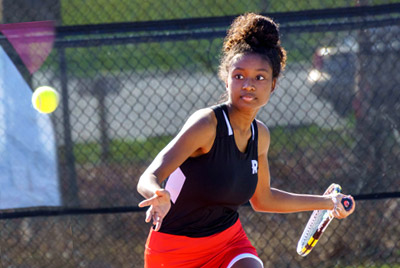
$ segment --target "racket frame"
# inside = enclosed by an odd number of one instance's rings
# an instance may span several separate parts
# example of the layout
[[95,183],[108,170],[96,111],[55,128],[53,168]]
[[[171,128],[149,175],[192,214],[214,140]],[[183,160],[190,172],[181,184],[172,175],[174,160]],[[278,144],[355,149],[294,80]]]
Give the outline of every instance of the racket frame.
[[[304,257],[308,255],[315,246],[319,240],[321,236],[334,217],[331,210],[314,210],[312,214],[309,219],[300,239],[299,240],[297,246],[297,253]],[[333,183],[327,189],[324,194],[325,195],[336,194],[341,193],[342,189],[340,185]]]

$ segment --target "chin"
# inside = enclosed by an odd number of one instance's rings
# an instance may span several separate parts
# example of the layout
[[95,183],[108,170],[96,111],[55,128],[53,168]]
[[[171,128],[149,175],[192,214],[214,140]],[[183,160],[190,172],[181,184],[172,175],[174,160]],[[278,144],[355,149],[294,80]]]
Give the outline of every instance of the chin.
[[240,102],[236,104],[237,107],[242,110],[252,110],[252,111],[260,109],[263,105],[258,102],[255,101],[249,102],[240,101]]

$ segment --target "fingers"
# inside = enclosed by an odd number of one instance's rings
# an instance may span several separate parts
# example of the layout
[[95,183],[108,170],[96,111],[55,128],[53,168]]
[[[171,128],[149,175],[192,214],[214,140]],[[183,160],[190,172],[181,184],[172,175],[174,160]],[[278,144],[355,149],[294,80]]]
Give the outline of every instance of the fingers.
[[138,204],[139,207],[143,207],[150,206],[155,204],[155,202],[170,202],[170,195],[168,191],[164,189],[159,189],[161,190],[156,190],[154,195],[152,197],[145,200],[144,200]]
[[144,207],[149,206],[149,208],[146,212],[145,222],[149,223],[151,220],[154,226],[154,230],[156,231],[160,230],[163,219],[168,212],[171,206],[170,195],[168,191],[164,189],[159,189],[161,190],[156,190],[154,196],[143,201],[138,204],[139,207]]
[[155,231],[159,231],[161,227],[162,221],[162,219],[156,212],[153,216],[153,225],[155,226],[154,229]]
[[156,231],[158,231],[161,227],[162,222],[163,218],[157,211],[155,211],[153,207],[151,207],[146,211],[146,215],[145,222],[148,223],[152,220],[152,224],[153,224],[155,228],[153,229]]
[[153,202],[159,197],[156,195],[148,199],[142,201],[137,205],[140,207],[144,207],[153,205]]
[[342,219],[345,217],[347,217],[343,215],[343,211],[341,207],[337,207],[334,211],[333,209],[333,213],[332,213],[335,218]]
[[[353,197],[349,195],[350,196],[345,196],[341,194],[338,194],[336,198],[337,198],[338,205],[337,206],[332,212],[333,216],[339,219],[341,219],[345,218],[354,212],[355,208],[355,202]],[[343,197],[350,198],[352,202],[352,206],[350,210],[346,210],[346,209],[342,203],[342,199],[345,198]]]
[[154,209],[151,207],[146,211],[146,215],[145,222],[148,223],[149,223],[152,218],[153,214],[152,210]]
[[151,205],[147,203],[149,202],[146,200],[142,201],[137,205],[140,207],[145,207]]

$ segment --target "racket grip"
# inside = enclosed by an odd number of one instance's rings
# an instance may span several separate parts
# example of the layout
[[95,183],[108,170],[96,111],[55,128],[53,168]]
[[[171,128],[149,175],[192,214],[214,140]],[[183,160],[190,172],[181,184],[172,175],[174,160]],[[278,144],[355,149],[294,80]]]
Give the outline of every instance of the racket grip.
[[346,211],[352,210],[351,209],[353,205],[353,202],[351,198],[347,197],[343,197],[341,201],[342,204]]

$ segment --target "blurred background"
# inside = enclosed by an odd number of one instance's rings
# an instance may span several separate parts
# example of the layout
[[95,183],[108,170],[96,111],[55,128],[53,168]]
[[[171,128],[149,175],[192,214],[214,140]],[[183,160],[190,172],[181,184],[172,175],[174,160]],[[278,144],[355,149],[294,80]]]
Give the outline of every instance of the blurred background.
[[[241,0],[170,0],[0,0],[0,24],[52,20],[55,24],[55,37],[51,52],[40,68],[31,74],[5,35],[1,36],[0,85],[0,206],[0,262],[2,267],[143,267],[144,244],[150,227],[144,221],[144,211],[136,208],[142,197],[135,191],[138,178],[159,151],[166,145],[195,110],[217,103],[225,89],[217,74],[222,43],[227,29],[235,17],[246,12],[256,12],[272,17],[280,26],[282,44],[288,52],[288,64],[269,103],[260,111],[258,118],[271,129],[271,146],[269,156],[272,186],[297,193],[321,194],[333,182],[340,184],[345,193],[350,193],[358,199],[356,212],[348,219],[333,221],[315,249],[305,259],[296,254],[297,242],[311,213],[281,214],[257,214],[247,205],[240,208],[241,222],[266,267],[364,267],[377,268],[400,267],[400,204],[398,199],[400,190],[400,1],[378,0],[307,0],[303,1]],[[39,115],[30,107],[30,90],[43,85],[53,86],[61,95],[60,106],[51,115]],[[25,107],[26,115],[22,115],[16,107]]]

